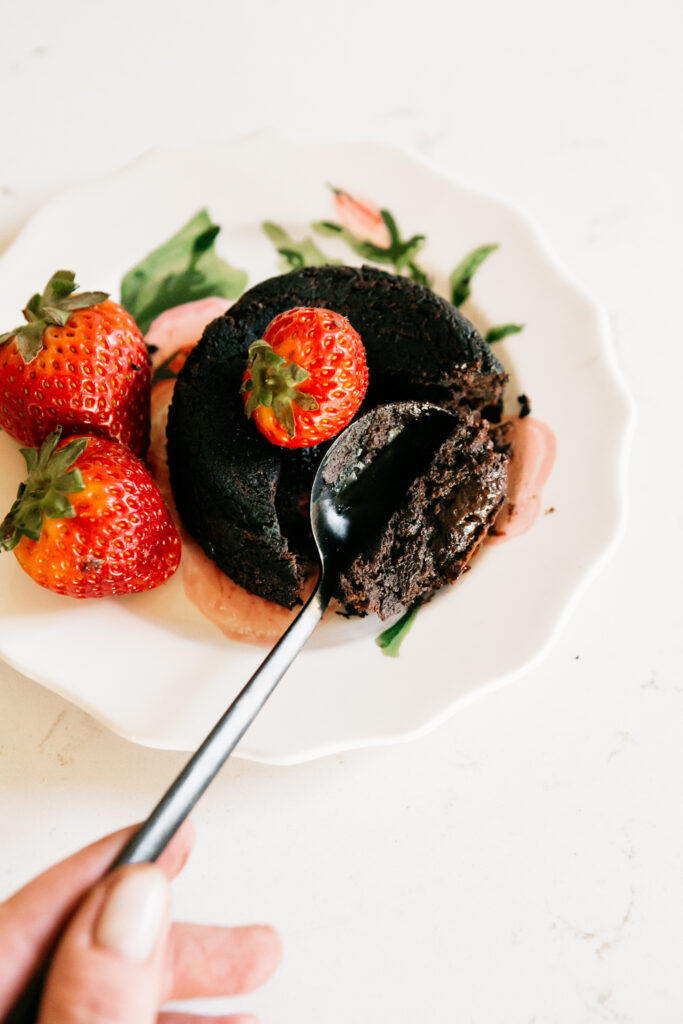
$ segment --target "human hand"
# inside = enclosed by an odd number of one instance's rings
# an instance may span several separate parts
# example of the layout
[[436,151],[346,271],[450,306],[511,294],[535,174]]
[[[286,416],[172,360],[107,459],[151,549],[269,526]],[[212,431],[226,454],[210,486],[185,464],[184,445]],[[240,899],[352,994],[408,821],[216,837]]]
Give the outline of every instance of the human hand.
[[282,955],[279,936],[270,926],[225,927],[169,922],[169,880],[179,873],[192,850],[193,828],[186,821],[155,865],[127,866],[101,878],[136,829],[130,828],[106,837],[49,869],[0,905],[0,1021],[4,1017],[70,917],[74,915],[59,942],[46,983],[40,1010],[40,1024],[251,1024],[257,1024],[252,1016],[197,1017],[181,1013],[157,1013],[164,1001],[245,993],[263,984],[276,968]]

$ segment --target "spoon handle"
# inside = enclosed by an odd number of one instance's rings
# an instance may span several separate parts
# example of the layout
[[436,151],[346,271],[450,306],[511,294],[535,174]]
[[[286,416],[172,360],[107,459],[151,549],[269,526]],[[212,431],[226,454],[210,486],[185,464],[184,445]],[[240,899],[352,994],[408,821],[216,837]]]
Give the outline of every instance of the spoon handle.
[[328,602],[323,599],[320,582],[305,606],[252,676],[161,799],[149,816],[118,856],[112,867],[156,860],[218,772],[272,693],[280,680],[313,632],[323,613]]
[[[330,601],[320,579],[315,590],[299,614],[237,696],[147,818],[113,863],[110,870],[128,864],[153,861],[157,859],[234,749],[312,633]],[[53,948],[36,970],[4,1020],[4,1024],[36,1024],[42,993]]]

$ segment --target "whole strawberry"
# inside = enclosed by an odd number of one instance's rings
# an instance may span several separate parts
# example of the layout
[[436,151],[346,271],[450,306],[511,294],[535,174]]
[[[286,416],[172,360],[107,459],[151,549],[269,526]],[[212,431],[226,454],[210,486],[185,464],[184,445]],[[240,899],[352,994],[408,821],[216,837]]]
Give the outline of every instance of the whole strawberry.
[[24,444],[39,445],[59,425],[67,434],[84,433],[93,434],[121,442],[142,457],[149,443],[150,370],[146,346],[134,320],[120,305],[108,300],[105,292],[75,293],[77,287],[73,271],[59,271],[52,276],[43,293],[34,295],[23,310],[27,323],[0,336],[0,426]]
[[124,446],[98,437],[82,437],[60,442],[60,428],[48,437],[40,449],[22,449],[29,473],[27,481],[21,485],[12,509],[0,526],[0,550],[12,550],[23,569],[44,588],[76,598],[104,597],[153,589],[172,575],[179,565],[181,542],[157,487],[143,463]]
[[248,364],[242,383],[246,414],[253,419],[259,429],[272,443],[289,448],[314,446],[336,435],[349,423],[362,403],[368,385],[368,374],[364,348],[360,337],[345,317],[326,309],[298,307],[279,314],[267,327],[263,338],[250,344]]

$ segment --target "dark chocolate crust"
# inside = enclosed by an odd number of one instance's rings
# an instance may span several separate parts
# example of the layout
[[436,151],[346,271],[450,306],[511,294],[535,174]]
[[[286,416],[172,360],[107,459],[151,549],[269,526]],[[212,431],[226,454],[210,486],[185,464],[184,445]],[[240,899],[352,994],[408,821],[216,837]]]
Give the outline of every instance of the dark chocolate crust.
[[248,291],[224,316],[212,321],[178,377],[168,423],[168,453],[171,481],[178,510],[188,531],[226,574],[250,591],[291,608],[299,602],[313,552],[306,510],[301,503],[326,446],[289,451],[272,446],[245,417],[239,389],[249,347],[279,312],[301,305],[328,308],[345,315],[361,336],[366,349],[370,383],[362,412],[382,403],[406,400],[431,401],[450,409],[465,406],[489,411],[499,409],[506,378],[504,369],[473,326],[456,308],[423,286],[371,267],[328,266],[307,268],[264,281]]

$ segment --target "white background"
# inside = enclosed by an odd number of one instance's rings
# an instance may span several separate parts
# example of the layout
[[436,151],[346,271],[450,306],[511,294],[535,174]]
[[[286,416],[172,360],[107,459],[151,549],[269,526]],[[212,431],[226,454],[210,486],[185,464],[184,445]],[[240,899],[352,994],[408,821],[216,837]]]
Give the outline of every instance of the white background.
[[[228,1004],[257,1011],[264,1024],[334,1024],[423,1021],[432,1024],[569,1024],[606,1021],[672,1024],[683,1018],[683,824],[683,679],[681,675],[681,455],[671,440],[680,434],[681,322],[681,9],[677,0],[554,3],[494,0],[463,4],[426,0],[404,11],[397,3],[252,2],[40,2],[3,0],[0,36],[0,247],[9,243],[38,204],[64,187],[107,173],[156,143],[215,139],[272,126],[303,134],[386,140],[430,156],[460,182],[501,196],[533,215],[570,271],[607,307],[620,359],[640,409],[630,482],[631,512],[626,541],[583,598],[551,655],[527,677],[465,709],[435,733],[408,746],[357,752],[286,770],[231,762],[196,812],[199,846],[175,889],[178,915],[209,921],[273,921],[286,941],[284,965],[263,991]],[[107,831],[143,816],[184,761],[183,755],[142,750],[112,736],[43,689],[0,664],[0,896],[58,857]]]

